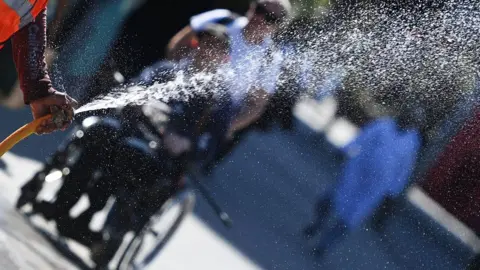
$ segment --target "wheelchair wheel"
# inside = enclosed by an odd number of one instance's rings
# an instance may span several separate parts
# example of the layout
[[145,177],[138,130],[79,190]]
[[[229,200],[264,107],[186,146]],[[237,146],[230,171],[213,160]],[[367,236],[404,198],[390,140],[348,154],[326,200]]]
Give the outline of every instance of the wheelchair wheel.
[[77,162],[81,154],[81,148],[79,145],[78,140],[73,140],[61,147],[50,157],[47,160],[44,164],[43,168],[39,171],[28,181],[21,187],[21,193],[18,198],[15,206],[18,210],[27,204],[33,203],[42,189],[46,180],[49,175],[51,176],[60,174],[60,176],[52,177],[56,179],[60,178],[64,175],[69,173],[68,167]]
[[129,243],[119,261],[118,269],[125,270],[141,269],[150,264],[163,248],[174,234],[184,219],[193,209],[195,202],[195,196],[192,190],[185,190],[178,193],[168,200],[161,209],[151,216],[150,220],[144,227]]

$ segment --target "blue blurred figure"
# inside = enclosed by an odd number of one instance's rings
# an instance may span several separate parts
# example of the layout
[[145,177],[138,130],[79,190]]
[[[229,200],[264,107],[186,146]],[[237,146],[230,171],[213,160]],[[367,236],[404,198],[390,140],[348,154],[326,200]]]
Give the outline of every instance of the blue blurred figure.
[[[336,186],[321,197],[316,206],[316,219],[304,229],[304,233],[307,238],[313,238],[318,232],[322,231],[319,243],[313,251],[318,255],[322,255],[325,250],[331,247],[349,232],[359,229],[366,220],[372,216],[375,211],[386,199],[395,197],[402,193],[409,181],[409,177],[415,165],[418,151],[421,145],[421,137],[417,127],[423,119],[423,112],[418,108],[405,108],[396,120],[388,117],[378,119],[365,126],[363,132],[352,142],[342,150],[351,158],[345,163],[345,168]],[[334,209],[335,224],[330,229],[326,224],[325,219],[330,213]]]

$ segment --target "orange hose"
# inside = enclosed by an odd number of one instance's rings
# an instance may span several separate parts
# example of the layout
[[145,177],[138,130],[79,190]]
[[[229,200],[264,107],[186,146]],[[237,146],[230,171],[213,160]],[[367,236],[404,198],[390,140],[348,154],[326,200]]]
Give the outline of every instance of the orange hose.
[[36,131],[38,127],[43,121],[52,117],[52,115],[47,115],[40,118],[34,120],[18,129],[10,135],[3,141],[0,144],[0,157],[1,157],[14,146],[19,142],[29,136],[36,132]]

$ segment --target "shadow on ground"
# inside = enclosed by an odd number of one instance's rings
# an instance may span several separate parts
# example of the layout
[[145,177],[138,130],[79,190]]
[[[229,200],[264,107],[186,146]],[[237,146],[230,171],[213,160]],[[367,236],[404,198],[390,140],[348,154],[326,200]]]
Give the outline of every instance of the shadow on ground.
[[[470,251],[456,239],[437,224],[402,199],[397,209],[388,220],[382,233],[374,232],[367,226],[360,231],[351,234],[340,244],[327,252],[323,260],[316,259],[308,253],[313,244],[303,240],[299,232],[310,219],[315,198],[334,183],[341,169],[343,158],[339,151],[328,143],[322,136],[312,132],[298,121],[294,132],[287,133],[276,130],[267,134],[253,132],[247,137],[224,163],[217,167],[212,177],[205,179],[205,183],[216,199],[234,220],[234,228],[227,230],[203,200],[199,198],[195,213],[215,231],[264,269],[290,270],[337,269],[463,269],[471,255]],[[14,147],[12,153],[42,161],[55,150],[57,146],[66,136],[67,132],[59,132],[44,136],[32,136]],[[0,131],[0,137],[4,138],[16,129],[31,120],[29,109],[13,111],[1,108],[2,127]]]
[[302,123],[297,123],[296,131],[292,133],[283,133],[277,130],[269,134],[253,133],[233,152],[229,159],[218,167],[212,177],[206,180],[207,185],[218,201],[232,217],[234,224],[233,229],[227,230],[201,198],[195,212],[216,231],[264,269],[335,269],[463,269],[472,254],[470,250],[457,239],[403,198],[398,201],[395,211],[388,219],[382,231],[376,233],[368,224],[360,231],[351,233],[339,244],[326,252],[322,260],[314,257],[309,253],[315,242],[305,241],[300,233],[303,226],[310,220],[315,199],[335,182],[342,167],[343,156],[322,135],[311,133]]

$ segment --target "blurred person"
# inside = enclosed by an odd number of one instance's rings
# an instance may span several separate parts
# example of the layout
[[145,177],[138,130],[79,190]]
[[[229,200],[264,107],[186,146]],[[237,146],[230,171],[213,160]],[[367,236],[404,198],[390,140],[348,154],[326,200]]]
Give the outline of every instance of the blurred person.
[[307,79],[303,81],[299,78],[306,78],[302,72],[304,67],[299,66],[298,55],[301,55],[302,47],[308,36],[308,28],[314,22],[303,16],[297,16],[290,20],[276,31],[272,37],[277,47],[282,49],[283,59],[279,76],[277,81],[275,93],[273,95],[260,119],[254,124],[254,128],[266,131],[272,128],[275,123],[278,123],[283,131],[291,131],[294,127],[294,115],[293,110],[296,103],[301,95],[308,93],[305,81],[312,81]]
[[247,15],[248,21],[242,29],[234,29],[229,33],[232,41],[231,50],[231,61],[237,79],[232,81],[230,89],[234,103],[237,107],[238,112],[232,122],[227,137],[232,138],[234,134],[247,127],[259,119],[264,112],[270,99],[277,89],[277,81],[279,77],[282,65],[283,57],[280,50],[274,47],[272,36],[279,28],[282,23],[288,18],[291,12],[291,7],[289,1],[261,0],[252,3]]
[[[199,136],[206,131],[215,133],[219,131],[220,136],[226,132],[225,126],[229,119],[222,118],[228,115],[228,104],[223,95],[218,95],[222,90],[221,78],[204,87],[214,87],[217,97],[205,93],[195,92],[194,88],[189,100],[173,100],[168,103],[171,109],[169,116],[169,122],[163,136],[163,146],[172,158],[166,157],[166,161],[159,160],[158,164],[162,167],[171,164],[168,170],[162,173],[174,176],[173,180],[177,183],[181,182],[186,172],[185,164],[192,162],[196,158],[196,154]],[[186,76],[193,76],[199,72],[214,73],[228,58],[228,40],[223,26],[210,25],[198,35],[198,47],[190,65],[181,65],[181,63],[171,63],[170,67],[166,62],[162,61],[148,68],[135,80],[135,84],[147,86],[157,82],[168,81],[175,78],[177,72],[183,71]],[[111,248],[111,242],[101,241],[94,241],[92,245],[93,259],[104,264],[117,248]],[[92,198],[96,198],[104,192],[93,188],[89,194]],[[90,211],[88,220],[91,220],[94,211]],[[73,226],[74,231],[78,233],[78,226]],[[137,229],[141,229],[142,222],[139,222]],[[121,219],[115,222],[121,224]],[[215,54],[211,51],[215,47]],[[131,117],[133,122],[136,117]],[[148,214],[143,217],[148,219]]]
[[[121,117],[115,114],[104,117],[105,123],[97,128],[93,125],[85,132],[87,139],[82,139],[83,155],[67,176],[53,203],[44,201],[33,203],[34,212],[41,214],[48,220],[56,220],[60,234],[77,240],[87,245],[100,241],[100,235],[89,230],[90,221],[95,213],[103,209],[116,184],[114,179],[108,174],[117,175],[122,174],[122,166],[118,167],[112,164],[122,138],[132,133],[141,116],[141,112],[134,106],[127,106],[122,112]],[[226,133],[226,127],[228,120],[228,102],[221,94],[218,100],[205,93],[198,93],[193,90],[191,97],[185,102],[181,100],[169,102],[176,120],[169,122],[169,130],[163,133],[163,144],[172,157],[172,161],[162,163],[168,164],[173,163],[183,164],[178,158],[184,153],[196,150],[197,139],[199,130],[208,130],[220,137]],[[183,71],[194,74],[198,72],[215,72],[218,67],[228,59],[228,39],[223,26],[211,25],[199,34],[199,42],[196,55],[189,66],[181,66],[177,63],[161,61],[145,70],[131,82],[136,85],[150,86],[154,83],[168,82],[175,79],[177,72]],[[22,187],[22,194],[17,203],[17,208],[22,207],[36,197],[43,184],[43,179],[34,178]],[[90,199],[90,207],[76,218],[72,219],[69,215],[71,209],[85,192]],[[96,180],[94,185],[88,180],[93,178],[99,163],[109,172]],[[221,81],[214,81],[210,87],[216,87],[212,90],[221,92]],[[122,119],[121,128],[116,124],[112,124],[112,117]],[[183,174],[183,170],[175,169],[178,173]],[[106,136],[98,135],[102,132],[110,135]],[[211,52],[214,47],[215,53]]]
[[[206,163],[202,173],[208,175],[213,172],[213,168],[235,149],[238,144],[242,141],[244,137],[252,131],[257,131],[266,132],[272,129],[277,123],[282,131],[291,131],[294,127],[294,119],[293,110],[297,100],[305,90],[297,78],[297,71],[294,65],[289,65],[285,58],[280,69],[274,92],[271,96],[263,111],[258,119],[253,121],[247,126],[238,131],[233,134],[229,134],[229,136],[218,148],[218,152],[210,163]],[[287,51],[288,55],[292,51]]]
[[[181,30],[171,41],[166,52],[173,59],[182,59],[188,57],[190,50],[184,51],[187,47],[195,46],[195,32],[201,30],[203,26],[212,22],[226,24],[231,41],[230,58],[238,79],[233,82],[230,90],[236,104],[241,107],[246,106],[231,125],[230,135],[246,127],[259,118],[265,108],[269,98],[273,94],[281,67],[278,55],[271,51],[273,43],[272,36],[289,16],[291,12],[291,6],[288,0],[258,0],[252,2],[248,11],[246,17],[239,17],[230,11],[220,9],[193,16],[190,21],[190,25]],[[271,61],[263,63],[262,59],[269,58],[269,52]]]
[[217,154],[214,162],[205,167],[205,173],[210,173],[213,166],[231,151],[238,140],[234,140],[235,134],[238,134],[237,138],[242,137],[240,131],[247,129],[253,124],[260,119],[267,108],[270,100],[277,90],[277,81],[281,73],[283,58],[283,51],[274,44],[273,35],[289,17],[291,13],[291,6],[288,1],[276,0],[260,0],[252,2],[245,17],[239,17],[227,10],[215,10],[192,17],[190,25],[182,30],[177,37],[173,38],[168,49],[174,57],[188,57],[189,53],[188,44],[194,44],[195,31],[201,30],[204,25],[212,21],[224,23],[227,27],[231,42],[230,55],[230,60],[235,76],[229,84],[228,90],[232,99],[234,117],[231,122],[226,138],[226,143],[222,145]]
[[64,111],[69,117],[65,122],[58,126],[50,120],[44,121],[37,130],[38,134],[49,133],[59,129],[65,130],[71,122],[73,117],[73,109],[77,106],[77,102],[65,93],[58,92],[53,88],[47,71],[45,58],[46,38],[46,9],[47,1],[26,1],[17,0],[13,1],[0,1],[0,50],[11,38],[13,57],[18,75],[20,88],[23,91],[24,103],[30,105],[34,120],[51,113],[53,107],[57,107]]
[[175,79],[175,74],[179,71],[185,71],[187,75],[192,76],[202,72],[207,73],[215,72],[222,67],[226,66],[229,60],[230,56],[229,52],[231,43],[228,37],[228,33],[227,28],[223,25],[215,23],[209,23],[202,28],[197,34],[197,41],[191,58],[176,60],[161,60],[143,70],[140,75],[133,79],[131,83],[149,86],[157,82],[163,82]]
[[[109,162],[112,166],[111,174],[115,180],[114,185],[106,178],[101,181],[98,187],[90,188],[87,192],[89,197],[97,199],[102,198],[108,199],[108,195],[116,197],[117,204],[110,211],[101,233],[94,233],[94,237],[88,242],[91,252],[91,257],[98,269],[105,269],[102,267],[109,263],[121,245],[125,235],[129,231],[139,233],[149,221],[152,214],[158,211],[167,200],[183,187],[191,153],[194,148],[192,140],[195,136],[197,123],[206,109],[204,97],[197,96],[186,102],[174,102],[169,104],[171,109],[166,113],[162,107],[166,104],[159,104],[159,109],[155,108],[157,102],[152,102],[141,106],[141,113],[148,117],[150,122],[156,127],[157,118],[162,114],[166,114],[166,124],[157,126],[158,139],[154,140],[136,136],[123,139],[115,150],[119,157]],[[83,237],[78,230],[83,229],[88,232],[88,223],[78,227],[78,221],[85,218],[85,211],[80,217],[69,223],[71,232],[79,237]],[[155,147],[150,146],[155,142]],[[93,213],[88,208],[87,212]]]
[[214,90],[214,95],[218,97],[215,102],[215,106],[212,106],[209,116],[211,118],[200,137],[197,146],[197,161],[201,164],[208,164],[213,160],[220,146],[225,142],[228,129],[235,112],[229,91],[227,81],[231,79],[231,66],[229,62],[231,41],[228,36],[228,27],[223,24],[217,23],[207,23],[196,34],[196,44],[194,50],[188,58],[177,60],[162,60],[147,69],[135,80],[135,84],[145,85],[147,86],[159,81],[164,81],[163,77],[167,76],[173,80],[178,71],[184,71],[187,76],[186,80],[188,80],[188,76],[200,75],[201,73],[214,74],[221,83]]
[[226,9],[217,9],[198,14],[190,18],[190,24],[181,29],[168,43],[166,53],[167,59],[178,60],[188,57],[189,54],[195,46],[196,42],[196,32],[200,31],[206,25],[210,23],[222,24],[226,26],[231,34],[242,32],[242,36],[239,36],[240,40],[244,39],[247,44],[261,44],[265,39],[270,39],[280,26],[291,13],[291,5],[288,0],[253,0],[250,5],[245,17]]
[[[343,150],[351,157],[346,163],[338,183],[319,199],[315,207],[315,218],[311,224],[304,229],[304,235],[308,238],[314,237],[317,233],[321,233],[318,245],[314,249],[314,253],[320,256],[349,233],[360,228],[363,224],[387,198],[396,198],[405,188],[416,162],[417,156],[421,143],[421,139],[418,128],[424,120],[423,111],[418,108],[413,108],[406,105],[396,120],[392,118],[380,118],[365,126],[361,134]],[[325,218],[331,215],[335,218],[334,225],[328,228]]]
[[220,24],[232,29],[242,27],[245,18],[240,15],[225,9],[217,9],[205,12],[191,17],[189,25],[186,26],[171,38],[167,46],[166,53],[166,59],[176,61],[182,61],[189,58],[192,53],[198,45],[198,37],[197,33],[202,31],[206,25],[214,23],[215,24]]

